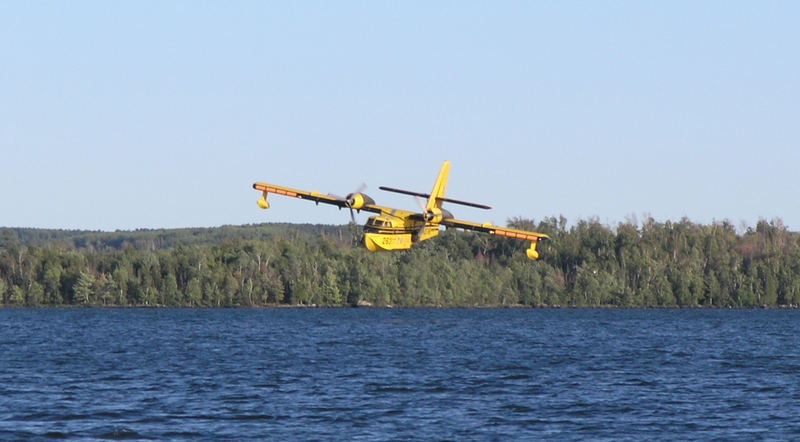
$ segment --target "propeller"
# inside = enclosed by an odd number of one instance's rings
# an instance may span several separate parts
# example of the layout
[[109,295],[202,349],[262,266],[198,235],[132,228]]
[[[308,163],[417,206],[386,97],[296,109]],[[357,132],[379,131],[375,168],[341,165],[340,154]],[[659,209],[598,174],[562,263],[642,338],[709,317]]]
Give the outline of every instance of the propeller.
[[347,195],[345,203],[348,208],[350,212],[351,220],[354,224],[356,224],[353,207],[356,202],[356,195],[362,194],[360,193],[367,188],[367,184],[362,182],[360,186],[353,192]]
[[419,196],[415,196],[414,198],[420,210],[423,215],[426,211],[426,201],[422,198]]
[[347,207],[348,207],[351,218],[351,222],[354,224],[356,224],[355,216],[354,215],[354,211],[352,205],[352,203],[349,198],[346,202]]
[[331,196],[340,200],[344,201],[345,206],[349,209],[350,214],[352,223],[356,224],[354,213],[354,205],[356,205],[356,197],[361,194],[361,192],[367,188],[366,183],[362,183],[354,192],[349,193],[346,197],[342,197],[334,194],[328,194]]
[[430,218],[428,213],[426,209],[426,205],[427,201],[418,195],[414,195],[414,198],[417,204],[420,209],[423,222],[421,226],[416,233],[415,237],[416,235],[417,240],[423,236],[427,222]]

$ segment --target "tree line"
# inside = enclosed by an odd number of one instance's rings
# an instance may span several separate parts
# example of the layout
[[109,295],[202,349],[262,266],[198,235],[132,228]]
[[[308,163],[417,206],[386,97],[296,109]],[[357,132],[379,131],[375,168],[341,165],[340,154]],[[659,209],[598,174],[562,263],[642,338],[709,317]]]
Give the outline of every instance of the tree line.
[[800,234],[789,232],[780,220],[762,221],[740,233],[729,223],[696,224],[685,218],[677,222],[646,220],[641,224],[629,221],[611,227],[593,219],[580,221],[569,227],[565,217],[549,217],[537,223],[522,218],[509,221],[511,227],[541,231],[552,238],[539,244],[541,259],[533,262],[524,257],[527,243],[472,232],[450,231],[403,252],[371,253],[364,248],[360,225],[335,226],[268,224],[200,229],[145,230],[126,232],[98,232],[0,228],[0,303],[4,306],[158,306],[181,307],[336,306],[362,305],[408,307],[540,306],[583,307],[776,307],[800,305]]

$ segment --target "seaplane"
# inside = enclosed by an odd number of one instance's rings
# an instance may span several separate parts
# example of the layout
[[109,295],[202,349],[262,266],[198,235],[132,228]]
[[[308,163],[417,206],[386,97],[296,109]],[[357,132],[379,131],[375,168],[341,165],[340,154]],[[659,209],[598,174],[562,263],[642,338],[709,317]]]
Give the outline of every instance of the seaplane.
[[385,191],[413,196],[419,200],[420,212],[409,211],[376,205],[372,198],[358,190],[343,197],[330,194],[324,195],[319,192],[311,192],[259,182],[252,184],[255,190],[262,192],[262,196],[258,201],[258,208],[267,209],[271,206],[267,200],[268,193],[312,201],[317,204],[321,203],[349,209],[352,222],[356,223],[354,212],[364,211],[377,214],[368,218],[364,226],[364,240],[367,249],[371,252],[404,250],[409,249],[415,244],[436,237],[440,232],[441,227],[476,231],[507,238],[529,241],[530,245],[526,252],[528,258],[535,260],[540,257],[536,247],[540,240],[548,239],[547,235],[540,233],[495,226],[490,223],[477,223],[455,219],[452,213],[442,207],[444,203],[449,203],[483,209],[491,209],[490,206],[444,197],[450,169],[450,162],[444,161],[430,194],[382,186],[378,188]]

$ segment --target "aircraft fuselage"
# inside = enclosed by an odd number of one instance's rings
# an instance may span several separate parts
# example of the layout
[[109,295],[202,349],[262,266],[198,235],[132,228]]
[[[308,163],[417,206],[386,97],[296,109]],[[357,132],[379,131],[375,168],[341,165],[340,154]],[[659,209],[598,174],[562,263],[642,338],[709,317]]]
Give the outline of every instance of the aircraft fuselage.
[[365,244],[369,251],[381,251],[402,250],[411,248],[414,243],[433,238],[439,234],[438,224],[433,224],[390,215],[371,216],[364,225]]

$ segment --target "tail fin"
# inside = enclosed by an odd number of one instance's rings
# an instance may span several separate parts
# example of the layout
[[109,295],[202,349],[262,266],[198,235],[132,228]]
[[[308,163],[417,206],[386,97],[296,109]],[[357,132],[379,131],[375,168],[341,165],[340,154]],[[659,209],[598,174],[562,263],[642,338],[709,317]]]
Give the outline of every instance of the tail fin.
[[445,161],[443,164],[427,202],[425,209],[429,211],[435,208],[440,209],[445,196],[445,191],[449,175],[450,165],[450,161]]

